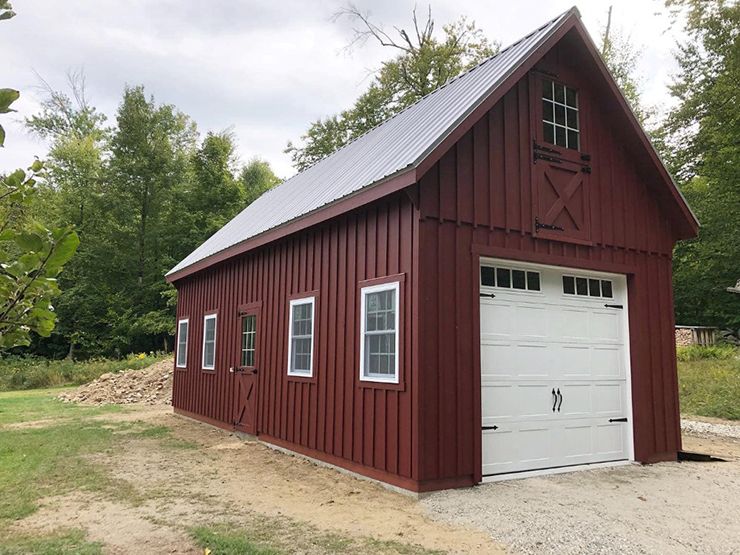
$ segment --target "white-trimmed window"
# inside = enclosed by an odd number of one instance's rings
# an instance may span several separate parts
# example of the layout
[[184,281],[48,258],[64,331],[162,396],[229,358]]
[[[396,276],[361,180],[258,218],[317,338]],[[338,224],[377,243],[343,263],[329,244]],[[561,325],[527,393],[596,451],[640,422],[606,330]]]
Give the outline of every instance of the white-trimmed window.
[[364,381],[399,383],[399,362],[398,358],[399,342],[399,281],[361,288],[361,324],[360,353],[360,379]]
[[188,339],[189,319],[181,319],[178,321],[177,336],[177,342],[176,365],[179,368],[185,368],[187,365],[187,347]]
[[207,370],[215,370],[216,339],[217,323],[217,314],[211,314],[204,317],[203,347],[202,364],[202,369]]
[[289,330],[288,353],[288,376],[313,377],[314,316],[315,296],[291,300],[289,304]]

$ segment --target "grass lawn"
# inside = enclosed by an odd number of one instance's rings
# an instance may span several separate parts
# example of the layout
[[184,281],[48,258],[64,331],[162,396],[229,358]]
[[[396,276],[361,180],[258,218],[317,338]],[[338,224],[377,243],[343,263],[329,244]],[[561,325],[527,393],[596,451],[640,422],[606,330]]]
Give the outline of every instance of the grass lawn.
[[733,420],[740,420],[740,348],[703,348],[691,347],[678,350],[678,366],[681,412],[685,415],[712,417]]

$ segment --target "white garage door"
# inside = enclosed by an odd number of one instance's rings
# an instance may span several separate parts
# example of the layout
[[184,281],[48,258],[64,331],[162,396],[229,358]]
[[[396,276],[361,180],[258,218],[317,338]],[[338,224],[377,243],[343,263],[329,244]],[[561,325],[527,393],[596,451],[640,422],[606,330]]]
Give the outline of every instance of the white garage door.
[[631,459],[632,436],[628,341],[626,276],[494,260],[482,260],[480,298],[482,435],[483,476],[487,476]]

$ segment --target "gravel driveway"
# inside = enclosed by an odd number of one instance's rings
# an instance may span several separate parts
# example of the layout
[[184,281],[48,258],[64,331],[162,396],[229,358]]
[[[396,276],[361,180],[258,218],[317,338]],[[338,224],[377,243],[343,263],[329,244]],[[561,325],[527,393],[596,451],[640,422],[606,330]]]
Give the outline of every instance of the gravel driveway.
[[520,553],[594,554],[609,553],[740,553],[740,441],[733,438],[684,437],[684,449],[712,453],[726,458],[727,462],[699,463],[695,462],[665,463],[647,466],[635,465],[487,484],[474,488],[436,493],[421,501],[436,519],[459,524],[468,524],[486,531],[497,541]]

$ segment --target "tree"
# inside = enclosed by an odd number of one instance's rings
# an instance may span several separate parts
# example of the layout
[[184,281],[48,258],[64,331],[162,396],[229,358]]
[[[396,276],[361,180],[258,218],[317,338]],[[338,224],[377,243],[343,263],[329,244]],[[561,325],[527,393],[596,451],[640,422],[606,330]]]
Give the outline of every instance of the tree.
[[106,118],[93,107],[88,100],[85,88],[85,76],[80,72],[69,72],[67,77],[69,94],[52,88],[50,84],[41,79],[44,96],[40,113],[26,119],[26,126],[33,134],[49,142],[49,151],[46,163],[47,187],[39,193],[34,211],[38,218],[52,225],[58,222],[73,222],[82,242],[77,254],[69,263],[60,279],[62,292],[56,304],[58,324],[51,337],[43,342],[42,354],[56,356],[65,352],[71,359],[78,347],[91,352],[99,351],[100,337],[104,330],[99,324],[106,318],[106,286],[99,271],[107,264],[108,254],[97,248],[107,227],[109,213],[100,207],[106,175],[107,144],[110,138],[110,129],[104,127]]
[[349,48],[362,45],[371,39],[396,52],[395,57],[384,62],[367,90],[358,98],[353,106],[339,114],[313,122],[302,137],[302,146],[289,142],[285,151],[290,154],[294,165],[299,170],[303,170],[419,100],[461,73],[493,55],[499,44],[488,41],[474,23],[463,17],[442,27],[442,38],[434,35],[435,22],[429,7],[425,22],[421,24],[414,9],[412,13],[412,31],[395,28],[398,38],[394,38],[379,25],[373,22],[369,15],[350,4],[335,15],[335,19],[347,19],[357,26]]
[[229,132],[214,133],[210,131],[203,140],[199,148],[195,151],[192,164],[193,176],[192,183],[187,192],[186,203],[191,221],[189,227],[193,234],[192,243],[193,248],[218,230],[243,208],[245,195],[243,185],[235,177],[236,158],[234,136]]
[[677,56],[680,69],[669,90],[678,103],[664,124],[669,168],[676,177],[683,192],[702,224],[698,239],[678,244],[674,253],[674,280],[677,320],[682,323],[740,327],[740,297],[726,293],[725,288],[740,278],[740,241],[738,237],[740,222],[740,108],[740,3],[721,0],[666,0],[666,6],[675,14],[682,14],[688,39],[679,45]]
[[[0,179],[0,350],[30,344],[32,331],[44,337],[49,335],[57,322],[51,299],[60,293],[56,280],[64,265],[73,255],[79,243],[79,238],[70,225],[50,229],[30,217],[29,208],[33,196],[37,191],[43,164],[36,160],[27,171],[17,170]],[[10,106],[19,96],[19,92],[12,89],[0,89],[0,113],[11,112]],[[10,19],[15,15],[7,0],[0,0],[0,21]],[[0,126],[0,147],[5,140],[5,131]]]
[[601,37],[601,45],[600,52],[611,73],[631,107],[639,122],[644,126],[647,120],[655,114],[655,110],[644,106],[641,99],[641,85],[637,73],[637,64],[639,60],[639,53],[624,33],[612,27],[612,7],[610,6],[608,11],[607,22]]
[[268,162],[255,157],[251,159],[247,165],[242,169],[239,178],[245,194],[244,202],[244,206],[248,206],[263,194],[280,183],[281,179],[274,174]]

